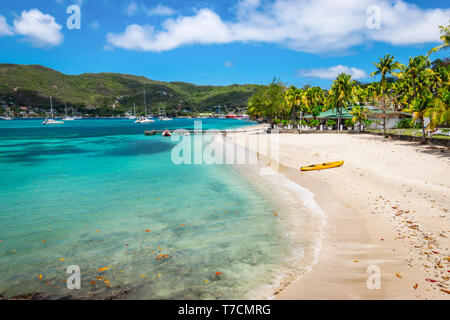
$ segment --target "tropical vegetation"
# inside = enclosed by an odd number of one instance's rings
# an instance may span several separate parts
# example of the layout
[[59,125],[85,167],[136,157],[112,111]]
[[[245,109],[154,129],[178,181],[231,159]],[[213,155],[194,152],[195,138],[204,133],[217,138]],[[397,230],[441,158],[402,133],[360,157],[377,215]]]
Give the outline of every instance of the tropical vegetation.
[[[379,76],[379,81],[365,84],[353,80],[350,74],[339,73],[328,91],[315,87],[297,88],[293,86],[287,87],[279,81],[272,82],[269,86],[260,88],[250,99],[248,113],[254,118],[264,119],[271,122],[275,119],[283,119],[291,123],[307,124],[301,118],[306,115],[310,118],[309,125],[315,126],[318,117],[323,111],[332,110],[337,114],[338,128],[341,129],[341,116],[347,112],[353,115],[352,123],[359,123],[359,129],[365,123],[370,123],[369,118],[379,118],[383,125],[383,132],[387,137],[387,123],[390,118],[404,117],[409,114],[410,120],[401,120],[401,126],[417,127],[421,129],[422,137],[425,141],[426,133],[435,130],[439,126],[450,126],[450,59],[437,59],[432,62],[429,56],[435,52],[448,49],[450,36],[450,26],[440,26],[443,44],[431,50],[427,56],[421,55],[414,57],[410,57],[408,64],[404,65],[397,61],[393,55],[388,54],[373,63],[375,69],[370,76]],[[345,124],[349,126],[350,122],[346,120]],[[365,107],[371,105],[370,109]]]

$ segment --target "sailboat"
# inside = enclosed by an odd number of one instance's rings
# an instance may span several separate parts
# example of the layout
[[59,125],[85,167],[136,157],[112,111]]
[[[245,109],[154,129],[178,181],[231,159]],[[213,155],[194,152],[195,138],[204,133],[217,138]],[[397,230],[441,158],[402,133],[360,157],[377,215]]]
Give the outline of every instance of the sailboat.
[[52,97],[50,96],[51,113],[52,117],[49,119],[45,119],[43,123],[41,124],[46,125],[55,125],[64,124],[64,122],[63,121],[59,121],[52,119],[53,117],[53,112]]
[[128,118],[130,120],[135,120],[137,118],[136,115],[135,106],[135,102],[133,105],[133,115],[129,115]]
[[160,117],[159,120],[162,121],[170,121],[174,120],[172,118],[168,118],[167,115],[166,110],[166,106],[164,102],[164,117]]
[[65,109],[66,117],[62,119],[64,120],[62,121],[73,121],[76,119],[73,116],[73,106],[72,109],[72,117],[69,117],[67,113],[67,103],[65,103]]
[[146,93],[144,89],[144,96],[145,114],[146,115],[145,117],[141,117],[134,122],[137,124],[143,124],[156,122],[152,119],[149,119],[147,115],[148,115],[147,107],[146,102]]

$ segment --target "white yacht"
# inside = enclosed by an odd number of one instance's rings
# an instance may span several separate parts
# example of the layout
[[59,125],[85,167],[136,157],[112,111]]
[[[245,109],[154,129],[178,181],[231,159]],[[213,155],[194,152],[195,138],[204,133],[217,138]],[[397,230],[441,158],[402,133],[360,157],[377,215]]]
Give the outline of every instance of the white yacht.
[[67,103],[65,103],[65,113],[66,115],[63,119],[63,121],[73,121],[76,119],[73,116],[73,106],[72,109],[72,117],[68,116],[67,107]]
[[138,118],[135,122],[137,124],[153,123],[156,121],[154,120],[149,118],[143,117]]
[[137,119],[136,114],[135,108],[135,104],[134,102],[133,109],[133,114],[128,116],[127,118],[130,120],[135,120]]
[[52,119],[53,117],[53,110],[52,101],[52,97],[50,96],[51,114],[51,118],[49,119],[45,119],[42,124],[45,125],[55,125],[64,124],[64,122],[62,121],[58,121],[54,119]]
[[[136,120],[135,123],[138,124],[154,123],[156,121],[151,118],[147,116],[145,117],[141,117]],[[146,102],[146,95],[144,90],[144,100],[145,110],[145,114],[148,115],[147,107]]]
[[46,125],[55,125],[64,124],[64,122],[63,121],[59,121],[52,119],[45,119],[43,123],[41,124]]
[[7,116],[3,117],[0,118],[2,120],[7,120],[8,121],[13,120],[11,117]]
[[[174,119],[167,117],[166,109],[166,105],[165,107],[164,105],[164,114],[163,118],[162,116],[158,118],[161,121],[171,121]],[[165,105],[165,103],[163,104]]]

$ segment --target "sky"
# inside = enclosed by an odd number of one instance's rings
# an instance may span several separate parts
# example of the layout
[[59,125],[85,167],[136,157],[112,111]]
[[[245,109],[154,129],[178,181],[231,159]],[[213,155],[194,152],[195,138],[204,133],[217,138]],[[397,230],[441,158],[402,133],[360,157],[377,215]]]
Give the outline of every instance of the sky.
[[[354,79],[364,82],[374,80],[369,76],[374,70],[372,63],[388,53],[406,65],[409,57],[424,54],[439,44],[439,25],[448,25],[450,20],[450,0],[213,0],[120,0],[0,0],[0,63],[39,64],[72,75],[86,73],[109,72],[132,74],[162,81],[181,81],[204,85],[220,85],[253,83],[266,85],[275,77],[289,85],[301,86],[310,85],[328,88],[339,72],[351,73]],[[447,51],[432,55],[432,59],[448,57]]]

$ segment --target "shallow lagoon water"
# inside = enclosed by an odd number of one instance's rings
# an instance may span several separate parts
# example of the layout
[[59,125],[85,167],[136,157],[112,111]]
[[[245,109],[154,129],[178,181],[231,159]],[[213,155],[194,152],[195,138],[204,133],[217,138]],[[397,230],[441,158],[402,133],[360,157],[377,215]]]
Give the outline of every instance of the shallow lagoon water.
[[[192,119],[135,126],[131,120],[80,120],[53,127],[42,126],[38,120],[0,121],[0,294],[6,296],[37,292],[44,292],[55,298],[70,295],[76,298],[104,298],[119,290],[129,290],[124,299],[235,299],[248,298],[262,285],[274,282],[279,274],[279,264],[291,254],[287,239],[274,214],[275,205],[233,167],[222,165],[174,165],[170,158],[175,142],[160,136],[144,137],[143,130],[166,128],[194,128]],[[82,290],[68,290],[65,283],[67,266],[79,265],[82,275]],[[203,124],[204,129],[236,128],[252,124],[236,120],[204,119]],[[158,261],[161,254],[171,256]]]

